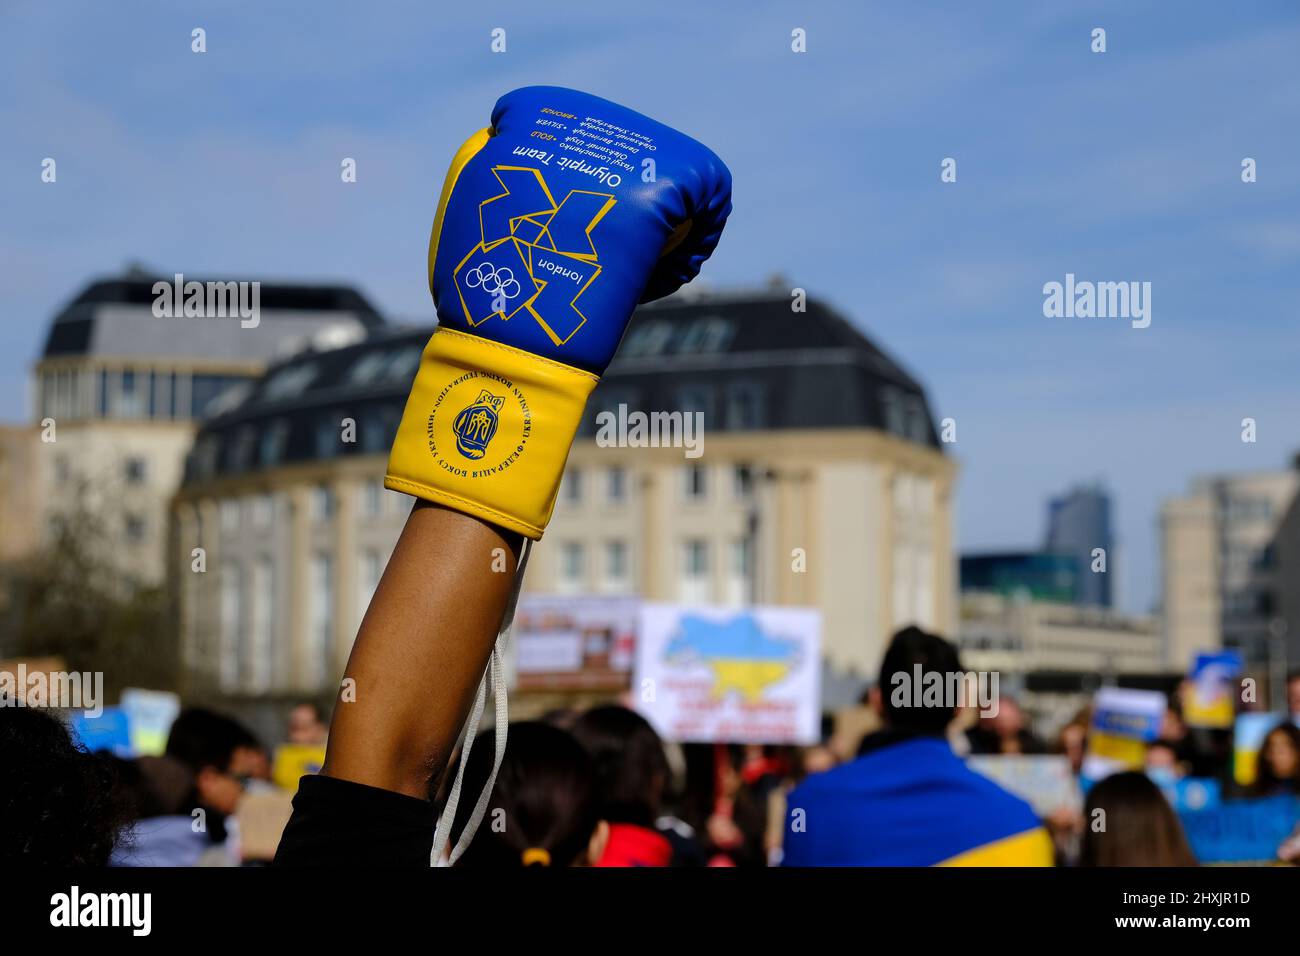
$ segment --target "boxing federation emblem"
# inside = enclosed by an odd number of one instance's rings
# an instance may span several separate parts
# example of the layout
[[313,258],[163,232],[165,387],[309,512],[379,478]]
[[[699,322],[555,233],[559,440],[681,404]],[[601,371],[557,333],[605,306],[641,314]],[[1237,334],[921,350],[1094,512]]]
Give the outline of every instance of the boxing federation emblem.
[[465,457],[472,460],[477,460],[484,457],[488,445],[497,431],[498,423],[498,414],[504,402],[504,396],[497,396],[486,390],[481,390],[477,399],[457,414],[453,427],[458,451]]
[[566,344],[586,321],[579,299],[602,270],[591,233],[616,202],[613,194],[573,189],[557,204],[540,170],[526,167],[494,166],[492,172],[504,191],[479,204],[480,240],[456,266],[453,276],[467,324],[475,327],[495,316],[507,322],[523,310],[535,320],[557,347]]

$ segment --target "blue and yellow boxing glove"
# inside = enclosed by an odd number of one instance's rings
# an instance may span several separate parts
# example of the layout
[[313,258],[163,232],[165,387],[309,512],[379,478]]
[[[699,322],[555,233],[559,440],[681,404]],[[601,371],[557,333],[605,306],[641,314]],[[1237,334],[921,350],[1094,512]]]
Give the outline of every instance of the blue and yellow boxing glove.
[[557,87],[528,87],[506,94],[496,104],[491,124],[462,145],[448,171],[435,217],[428,255],[429,280],[440,323],[426,347],[391,452],[384,486],[465,512],[537,540],[550,518],[567,457],[589,395],[615,351],[636,305],[667,295],[693,278],[716,245],[730,210],[731,176],[723,162],[702,144],[647,117],[595,96]]

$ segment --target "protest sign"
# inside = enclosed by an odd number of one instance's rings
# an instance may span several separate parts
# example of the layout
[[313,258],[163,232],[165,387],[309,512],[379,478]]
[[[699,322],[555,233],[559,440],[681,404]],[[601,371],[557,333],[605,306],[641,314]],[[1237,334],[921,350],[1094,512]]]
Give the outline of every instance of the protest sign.
[[301,776],[319,773],[324,761],[326,749],[324,745],[300,744],[284,744],[275,749],[272,766],[272,780],[277,786],[291,794],[296,793]]
[[120,707],[128,716],[133,749],[137,755],[160,755],[164,753],[170,728],[180,710],[180,697],[170,692],[127,688],[121,692]]
[[1264,799],[1231,801],[1207,809],[1180,813],[1180,818],[1193,852],[1200,863],[1265,862],[1277,859],[1277,849],[1290,835],[1300,820],[1300,800],[1292,796],[1281,796]]
[[292,791],[288,793],[281,790],[265,789],[246,793],[240,800],[236,811],[240,856],[243,861],[269,861],[273,859],[284,830],[292,814]]
[[1103,687],[1094,696],[1093,717],[1081,774],[1089,781],[1096,781],[1118,771],[1141,769],[1144,765],[1147,746],[1157,738],[1166,708],[1166,697],[1159,692],[1115,687]]
[[1217,806],[1222,802],[1221,786],[1218,780],[1211,778],[1188,777],[1173,779],[1166,779],[1153,771],[1148,771],[1148,775],[1157,783],[1169,804],[1178,812],[1199,810]]
[[1188,726],[1221,729],[1231,727],[1236,712],[1237,684],[1242,668],[1241,655],[1235,651],[1221,651],[1213,653],[1200,653],[1196,655],[1182,695],[1183,718]]
[[82,745],[90,752],[109,751],[118,757],[127,758],[137,756],[132,747],[129,717],[120,707],[104,707],[99,715],[94,716],[81,712],[73,712],[69,718],[69,726],[74,741]]
[[1081,810],[1082,806],[1082,795],[1073,775],[1068,757],[1053,755],[974,755],[967,759],[968,766],[977,772],[992,779],[1004,788],[1028,802],[1039,816],[1046,817],[1061,809]]
[[547,690],[592,690],[623,691],[629,686],[633,661],[639,599],[626,597],[526,595],[519,600],[512,635],[517,687],[520,691]]
[[729,608],[658,604],[643,605],[639,624],[633,697],[636,707],[670,740],[689,742],[812,743],[818,741],[820,725],[820,677],[821,615],[817,610],[785,607]]

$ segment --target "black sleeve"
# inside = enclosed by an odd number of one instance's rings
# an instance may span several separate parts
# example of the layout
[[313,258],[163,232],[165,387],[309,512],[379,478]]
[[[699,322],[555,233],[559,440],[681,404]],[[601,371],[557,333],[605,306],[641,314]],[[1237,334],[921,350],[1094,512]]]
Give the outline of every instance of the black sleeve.
[[303,777],[293,803],[293,813],[279,844],[274,861],[275,866],[310,866],[429,867],[435,824],[434,807],[426,800],[345,780],[315,775]]

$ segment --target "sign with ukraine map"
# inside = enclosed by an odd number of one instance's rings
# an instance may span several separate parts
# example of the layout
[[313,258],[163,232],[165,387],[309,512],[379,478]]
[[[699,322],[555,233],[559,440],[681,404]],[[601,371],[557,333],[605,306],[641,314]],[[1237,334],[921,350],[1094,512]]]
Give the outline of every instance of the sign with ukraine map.
[[633,688],[634,704],[665,738],[679,742],[814,743],[819,737],[821,615],[817,610],[785,607],[728,608],[645,603],[641,610]]

